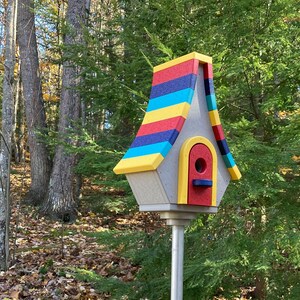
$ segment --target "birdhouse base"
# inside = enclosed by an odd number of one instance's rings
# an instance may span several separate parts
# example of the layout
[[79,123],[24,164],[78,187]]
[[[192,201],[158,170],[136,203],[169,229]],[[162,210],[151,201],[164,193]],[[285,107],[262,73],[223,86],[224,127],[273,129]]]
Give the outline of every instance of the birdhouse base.
[[178,213],[186,212],[189,213],[208,213],[210,214],[217,213],[218,209],[217,207],[211,207],[213,206],[208,207],[204,206],[188,205],[166,204],[152,204],[154,205],[148,204],[144,204],[146,205],[139,205],[139,210],[143,212],[151,211],[165,213],[163,212]]

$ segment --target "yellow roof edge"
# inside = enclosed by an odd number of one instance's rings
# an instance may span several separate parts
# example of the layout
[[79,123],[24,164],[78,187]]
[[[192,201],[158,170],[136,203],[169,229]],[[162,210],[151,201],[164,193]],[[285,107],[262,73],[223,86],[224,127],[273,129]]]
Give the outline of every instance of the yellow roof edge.
[[195,52],[193,52],[195,56],[194,58],[198,60],[199,60],[200,63],[207,63],[212,64],[212,58],[213,57],[209,56]]
[[173,66],[191,59],[195,59],[199,60],[200,63],[208,63],[212,64],[212,57],[202,54],[195,52],[193,52],[177,58],[154,67],[153,70],[153,72],[161,71],[162,70]]
[[240,180],[242,176],[236,164],[235,166],[234,166],[230,168],[228,168],[228,170],[231,176],[231,180]]
[[120,160],[113,170],[115,174],[119,175],[120,174],[125,174],[141,172],[146,171],[151,171],[156,170],[163,160],[164,158],[160,153],[156,153],[154,154],[144,155],[142,156],[123,159]]

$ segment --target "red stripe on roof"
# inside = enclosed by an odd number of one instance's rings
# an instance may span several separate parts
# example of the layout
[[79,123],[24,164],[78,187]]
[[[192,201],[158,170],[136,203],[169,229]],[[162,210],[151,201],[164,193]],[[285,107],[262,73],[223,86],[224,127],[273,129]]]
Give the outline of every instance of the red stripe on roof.
[[136,136],[141,136],[155,133],[170,130],[175,129],[179,132],[180,132],[185,121],[185,118],[181,116],[177,117],[176,117],[163,120],[155,122],[142,125],[139,130]]
[[205,65],[204,63],[203,69],[204,75],[204,79],[213,79],[213,71],[212,64],[210,64],[206,63]]
[[212,127],[214,134],[216,140],[219,141],[225,139],[225,137],[222,126],[221,124],[219,125],[212,126]]
[[152,85],[153,86],[172,80],[189,74],[198,74],[198,71],[199,61],[195,59],[190,59],[192,60],[189,60],[171,67],[158,71],[153,74],[153,78]]

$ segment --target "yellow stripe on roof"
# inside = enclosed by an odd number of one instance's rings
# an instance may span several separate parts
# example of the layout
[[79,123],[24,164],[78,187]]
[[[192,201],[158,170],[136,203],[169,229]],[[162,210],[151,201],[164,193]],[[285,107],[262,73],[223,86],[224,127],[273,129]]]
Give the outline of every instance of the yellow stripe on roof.
[[153,70],[153,72],[157,72],[162,70],[173,66],[183,62],[187,61],[191,59],[195,59],[199,60],[200,63],[208,63],[212,64],[212,57],[201,54],[196,52],[192,52],[192,53],[182,56],[165,63],[159,65],[154,67]]
[[125,174],[138,172],[156,170],[157,168],[163,160],[164,158],[161,154],[157,153],[158,154],[153,154],[136,157],[126,159],[122,159],[116,166],[113,170],[115,174]]
[[190,104],[186,102],[185,102],[175,105],[174,105],[156,110],[152,111],[146,113],[143,121],[142,124],[146,124],[171,118],[181,116],[185,118],[186,118],[190,109]]
[[218,110],[212,110],[214,111],[209,111],[209,118],[212,126],[219,125],[221,124],[219,115]]
[[237,166],[236,165],[231,168],[228,168],[229,173],[230,173],[232,181],[233,180],[239,180],[241,177],[242,176]]

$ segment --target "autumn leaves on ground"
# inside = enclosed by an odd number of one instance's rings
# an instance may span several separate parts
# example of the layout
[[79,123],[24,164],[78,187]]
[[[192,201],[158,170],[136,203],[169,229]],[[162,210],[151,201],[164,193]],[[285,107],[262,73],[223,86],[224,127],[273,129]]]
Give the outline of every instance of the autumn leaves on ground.
[[[125,282],[132,281],[139,267],[131,264],[129,260],[119,256],[117,251],[109,249],[97,242],[95,238],[88,235],[88,233],[112,230],[123,230],[134,229],[138,231],[145,230],[145,224],[150,231],[149,225],[159,226],[157,218],[156,223],[149,223],[149,215],[135,213],[124,215],[113,214],[106,216],[93,212],[87,207],[83,207],[76,222],[72,224],[63,224],[42,218],[38,214],[32,207],[20,205],[20,200],[29,185],[30,176],[27,169],[23,167],[13,169],[12,182],[12,218],[10,239],[12,264],[8,271],[0,273],[0,299],[110,299],[109,293],[99,293],[89,284],[75,276],[79,271],[86,272],[92,271],[104,277],[111,276]],[[89,185],[84,191],[89,194],[92,189]],[[97,193],[97,189],[94,188],[93,193]]]

